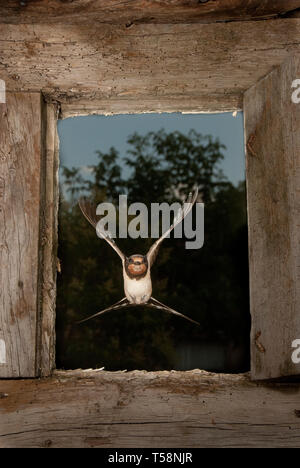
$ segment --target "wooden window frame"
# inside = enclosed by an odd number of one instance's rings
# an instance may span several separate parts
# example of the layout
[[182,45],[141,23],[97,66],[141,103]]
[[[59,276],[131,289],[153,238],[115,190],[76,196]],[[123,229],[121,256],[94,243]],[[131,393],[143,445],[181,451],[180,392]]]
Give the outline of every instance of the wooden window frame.
[[[300,364],[292,362],[293,347],[291,343],[300,338],[300,299],[299,295],[300,281],[299,265],[297,273],[297,258],[300,258],[299,239],[296,222],[297,217],[300,213],[296,198],[299,181],[298,165],[300,161],[294,154],[297,146],[300,150],[300,141],[291,143],[287,139],[300,123],[300,113],[296,111],[296,104],[292,101],[293,81],[300,73],[300,57],[295,55],[288,58],[265,77],[252,85],[244,94],[242,108],[244,115],[244,128],[247,192],[249,244],[250,294],[250,310],[252,321],[250,341],[251,349],[251,379],[256,380],[280,379],[300,376]],[[61,103],[61,118],[74,117],[78,115],[105,114],[110,107],[110,114],[128,113],[128,102],[114,100],[112,109],[108,102],[101,105],[89,101],[79,105],[65,105]],[[272,125],[283,141],[279,152],[273,146]],[[130,113],[136,114],[141,112],[141,103],[130,100]],[[279,166],[287,178],[286,183],[274,182]],[[198,102],[191,102],[185,109],[186,113],[194,112]],[[172,103],[168,103],[166,111],[171,112],[183,111],[177,106],[172,108]],[[288,261],[289,272],[283,272],[280,264]],[[291,326],[286,325],[282,319],[282,307]],[[288,117],[278,124],[277,120],[280,113]],[[273,242],[273,252],[267,252],[269,242]],[[261,285],[266,280],[267,293]],[[154,103],[154,108],[150,108],[151,113],[158,111]],[[262,208],[266,218],[260,218]],[[264,197],[265,203],[261,207],[261,201]],[[278,235],[283,245],[278,244]],[[285,158],[289,159],[287,168]],[[285,199],[285,190],[289,196]],[[285,335],[281,332],[286,327]],[[289,238],[289,230],[293,232]],[[285,249],[290,242],[290,247]]]
[[[284,102],[280,98],[277,106],[275,93],[282,88],[282,92],[292,94],[292,87],[286,89],[283,79],[291,80],[296,77],[299,66],[299,59],[295,56],[276,69],[244,93],[245,133],[247,168],[249,230],[251,314],[252,318],[251,347],[251,377],[256,380],[291,376],[300,374],[299,366],[286,358],[287,353],[278,348],[278,341],[282,346],[289,347],[288,353],[293,354],[292,341],[298,338],[295,328],[300,330],[300,324],[297,318],[298,294],[297,289],[296,264],[288,265],[293,269],[286,275],[277,264],[278,254],[285,262],[287,253],[284,247],[272,254],[267,253],[268,239],[262,240],[268,225],[274,221],[272,227],[276,231],[275,221],[280,225],[282,214],[288,206],[281,203],[272,192],[272,196],[276,199],[264,205],[267,223],[261,218],[258,225],[256,220],[260,215],[261,207],[257,202],[257,196],[266,200],[269,194],[260,190],[268,183],[267,190],[271,191],[277,168],[286,169],[284,160],[280,167],[280,154],[273,151],[273,159],[267,160],[268,151],[272,150],[272,141],[266,129],[266,122],[276,126],[276,121],[271,114],[277,110],[296,115],[296,105],[291,100]],[[76,115],[107,114],[108,102],[99,105],[91,100],[79,105],[66,105],[62,102],[47,103],[44,96],[41,102],[40,120],[41,142],[40,195],[40,217],[37,306],[37,321],[35,366],[19,367],[19,371],[13,368],[2,376],[7,377],[19,377],[50,376],[55,367],[55,323],[56,277],[57,222],[58,200],[58,154],[57,119]],[[109,110],[109,114],[132,113],[141,113],[141,102],[130,99],[130,108],[127,101],[122,99],[113,101],[113,108]],[[284,293],[284,286],[279,296],[275,293],[283,282],[283,277],[285,281],[285,288],[289,287],[289,294],[294,295],[290,302],[287,295],[283,303],[294,325],[288,334],[282,335],[282,304]],[[285,222],[294,232],[292,239],[282,236],[281,239],[286,242],[292,241],[294,252],[297,253],[297,233],[294,224],[286,210]],[[291,177],[287,174],[293,190],[297,190],[296,185],[298,175],[294,171]],[[292,214],[296,217],[298,207],[292,193],[288,200],[296,205],[292,207]],[[170,101],[167,106],[168,112],[181,110],[177,102],[174,107]],[[283,187],[276,183],[282,200],[285,190],[289,190],[287,184]],[[198,104],[189,103],[186,112],[194,111]],[[296,149],[285,140],[288,151],[292,152]],[[260,152],[264,154],[265,160],[263,168],[259,157]],[[282,122],[286,137],[291,129]],[[158,105],[154,102],[148,111],[155,112]],[[266,153],[264,147],[263,138],[269,138]],[[274,81],[278,81],[273,90],[267,87]],[[263,268],[266,261],[271,275]],[[268,283],[261,289],[261,283],[265,278]],[[286,68],[289,74],[280,72],[282,67]],[[278,165],[274,164],[274,153],[278,159]],[[281,210],[274,214],[275,204]],[[262,295],[264,299],[264,308],[260,306]],[[260,125],[256,120],[255,114],[261,119]],[[259,131],[262,126],[265,130],[265,134]],[[263,99],[269,99],[268,104],[263,103]],[[289,161],[290,169],[295,162]],[[276,302],[272,301],[272,297],[276,297]],[[272,176],[267,177],[268,170]],[[256,248],[261,240],[260,248]],[[275,323],[271,316],[276,317]],[[270,302],[269,307],[266,300]]]
[[[278,263],[286,261],[287,252],[284,246],[272,245],[275,249],[271,254],[267,252],[269,239],[274,243],[281,234],[281,242],[293,242],[293,250],[297,259],[297,229],[287,210],[287,200],[295,205],[292,209],[293,216],[297,217],[298,209],[297,202],[292,192],[290,197],[284,199],[284,190],[289,191],[287,183],[283,186],[274,181],[278,166],[284,173],[287,169],[284,160],[280,160],[280,154],[272,146],[272,141],[267,128],[270,123],[280,131],[273,113],[277,111],[291,114],[296,123],[296,104],[289,99],[283,102],[282,93],[292,94],[292,86],[286,88],[285,80],[293,81],[300,69],[298,57],[294,56],[276,69],[245,92],[243,105],[245,128],[249,228],[250,284],[252,327],[251,336],[251,375],[254,380],[294,376],[300,374],[300,366],[285,358],[287,354],[293,355],[292,342],[299,338],[294,330],[300,330],[300,323],[297,317],[298,295],[297,288],[299,277],[294,277],[297,267],[296,262],[287,266],[293,269],[288,274],[284,273]],[[103,106],[108,107],[108,103],[102,103],[102,107],[90,101],[74,106],[58,102],[54,104],[45,102],[45,96],[41,102],[41,124],[40,217],[37,292],[37,321],[35,366],[19,367],[19,374],[15,367],[3,377],[28,377],[49,376],[55,368],[55,314],[56,292],[56,266],[58,199],[58,182],[59,148],[57,132],[57,119],[78,115],[104,114]],[[115,100],[109,114],[117,114],[128,112],[128,102],[121,100]],[[298,173],[292,166],[296,164],[291,157],[289,162],[291,174],[286,174],[294,192],[296,188]],[[289,333],[282,336],[282,303],[294,327],[287,327]],[[285,210],[284,223],[294,231],[291,239],[276,230],[276,222],[283,230],[282,217]],[[139,113],[141,109],[141,102],[130,100],[130,113]],[[266,219],[260,218],[262,206],[258,203],[258,199],[268,200],[268,190],[272,192],[270,201],[263,206]],[[292,129],[282,121],[281,125],[284,129],[283,140]],[[286,138],[285,143],[291,155],[295,148]],[[177,103],[174,108],[169,102],[167,110],[171,112],[180,110]],[[276,232],[263,240],[266,235],[268,226]],[[189,104],[185,111],[194,111],[197,104]],[[285,347],[290,349],[285,353],[278,346]],[[155,101],[150,111],[157,111]],[[277,101],[275,92],[282,92]],[[267,283],[263,289],[260,283],[265,280]],[[264,153],[263,165],[259,156]],[[274,165],[274,154],[279,162]],[[281,287],[281,296],[275,293]],[[272,158],[267,159],[271,150]],[[265,268],[266,261],[270,274]],[[260,306],[263,296],[264,306]],[[259,130],[264,127],[264,134]],[[277,196],[272,187],[278,191]],[[283,293],[288,289],[289,295]],[[264,138],[269,140],[266,145]],[[278,206],[278,213],[274,212]]]
[[[32,1],[23,10],[17,0],[1,5],[1,77],[6,83],[9,108],[0,103],[0,170],[4,171],[6,179],[0,173],[0,251],[2,262],[0,281],[3,308],[0,317],[0,339],[7,339],[10,365],[0,365],[0,445],[7,447],[27,446],[52,447],[132,447],[299,446],[299,384],[285,382],[299,374],[299,367],[291,365],[291,339],[299,334],[299,278],[295,259],[299,258],[298,232],[295,220],[299,214],[298,188],[300,143],[295,129],[299,128],[299,107],[290,100],[292,79],[300,78],[299,58],[291,58],[300,51],[300,29],[299,10],[289,13],[290,17],[280,18],[279,14],[298,8],[297,0],[270,2],[232,0],[205,3],[203,17],[196,2],[192,9],[180,0],[174,2],[176,15],[169,16],[169,2],[147,18],[139,0],[132,2],[134,13],[125,4],[119,18],[112,9],[107,20],[107,2],[98,1],[97,15],[81,2],[86,14],[78,14],[77,2],[67,2],[58,10],[56,0],[41,1],[40,11]],[[189,372],[156,372],[54,371],[55,339],[54,332],[57,234],[58,160],[57,119],[76,115],[157,112],[222,112],[244,110],[248,191],[252,330],[251,339],[251,376],[218,375],[197,370]],[[269,383],[265,379],[283,378],[285,383]],[[272,122],[277,131],[272,135],[266,122]],[[282,118],[277,124],[273,117],[278,111]],[[18,248],[25,233],[25,249]],[[265,232],[271,237],[270,247],[265,241]],[[148,3],[151,14],[157,4]],[[183,59],[187,62],[187,74],[182,66]],[[276,230],[278,223],[289,229]],[[271,17],[277,19],[253,21]]]

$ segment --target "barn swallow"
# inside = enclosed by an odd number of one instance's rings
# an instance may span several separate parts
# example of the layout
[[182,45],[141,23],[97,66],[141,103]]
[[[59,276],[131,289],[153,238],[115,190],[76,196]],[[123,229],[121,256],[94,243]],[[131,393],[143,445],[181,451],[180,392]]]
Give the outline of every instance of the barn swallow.
[[199,323],[169,307],[163,304],[154,298],[152,296],[151,268],[157,256],[161,243],[168,235],[186,216],[191,210],[198,197],[198,189],[196,189],[194,194],[190,193],[188,198],[176,215],[173,223],[164,233],[151,247],[146,255],[134,254],[128,257],[124,255],[108,232],[100,228],[98,223],[99,221],[96,216],[96,210],[90,202],[84,198],[79,199],[79,206],[84,216],[95,229],[99,237],[105,239],[121,258],[123,270],[124,287],[125,297],[111,306],[77,323],[82,323],[110,311],[117,310],[126,307],[141,305],[161,310],[181,317],[197,325],[201,325]]

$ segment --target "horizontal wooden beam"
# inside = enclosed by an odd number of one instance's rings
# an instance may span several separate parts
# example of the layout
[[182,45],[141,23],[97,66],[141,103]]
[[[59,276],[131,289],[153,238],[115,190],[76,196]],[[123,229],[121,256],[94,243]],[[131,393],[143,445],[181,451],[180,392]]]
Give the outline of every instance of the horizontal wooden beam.
[[117,0],[74,0],[70,2],[54,0],[23,0],[8,0],[0,5],[0,17],[2,22],[19,24],[56,23],[69,24],[82,23],[91,24],[92,22],[120,24],[145,23],[169,23],[229,21],[269,18],[284,14],[300,7],[300,0],[250,0],[246,2],[242,0],[134,0],[128,2],[121,2]]
[[7,89],[11,91],[42,91],[49,101],[53,100],[65,104],[76,104],[78,110],[81,102],[103,102],[118,100],[133,102],[129,107],[134,111],[134,106],[141,107],[141,103],[149,101],[149,109],[144,105],[144,111],[178,109],[180,102],[189,102],[192,110],[201,111],[220,111],[240,108],[243,93],[295,51],[300,51],[300,19],[289,19],[218,24],[182,25],[135,25],[131,27],[98,24],[84,25],[34,25],[1,25],[0,54],[0,78],[6,81]]
[[178,112],[191,114],[192,113],[203,113],[226,112],[240,110],[243,108],[243,100],[241,94],[225,95],[221,94],[208,96],[204,94],[189,98],[180,97],[155,99],[155,97],[140,100],[136,99],[95,99],[97,100],[85,98],[73,101],[71,97],[68,102],[60,102],[61,106],[60,118],[64,118],[97,114],[106,115],[123,114],[158,113],[164,112],[167,113]]
[[57,372],[52,378],[40,380],[10,381],[0,381],[0,447],[109,447],[154,447],[158,448],[187,447],[300,447],[300,409],[299,402],[300,384],[252,384],[246,375],[218,375],[196,370],[189,372],[151,372],[135,371],[130,373],[97,371],[83,371]]

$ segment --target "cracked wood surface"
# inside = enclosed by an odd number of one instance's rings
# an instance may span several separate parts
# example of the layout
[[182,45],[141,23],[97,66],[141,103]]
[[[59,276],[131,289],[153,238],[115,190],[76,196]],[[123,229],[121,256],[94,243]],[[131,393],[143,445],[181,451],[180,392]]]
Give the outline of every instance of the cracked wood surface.
[[40,226],[40,255],[38,269],[39,280],[38,291],[38,314],[37,337],[36,376],[46,376],[50,375],[55,366],[55,318],[56,296],[56,266],[58,235],[58,162],[59,156],[57,128],[57,110],[56,106],[49,104],[43,104],[42,113],[43,125],[41,135],[41,139],[43,146],[41,193],[40,202],[41,209]]
[[0,337],[4,349],[0,357],[0,377],[35,377],[36,351],[36,337],[38,265],[40,186],[41,156],[41,97],[39,93],[7,93],[7,104],[0,104],[0,187],[0,301],[1,305],[0,322]]
[[157,24],[125,26],[94,23],[87,25],[35,24],[1,24],[0,53],[0,74],[10,91],[42,91],[48,101],[57,101],[61,103],[64,116],[72,114],[72,104],[78,113],[85,112],[123,113],[127,112],[176,111],[211,112],[241,109],[243,93],[295,51],[300,50],[300,20],[295,18],[289,19],[211,24],[183,24],[171,25]]
[[170,23],[230,21],[256,19],[275,17],[300,8],[300,0],[294,0],[240,0],[210,0],[202,2],[198,0],[130,0],[126,1],[114,0],[74,0],[70,2],[63,0],[27,0],[22,7],[20,0],[7,0],[0,5],[0,17],[2,22],[9,23],[46,23],[50,24],[60,22],[64,24],[77,23],[90,23],[95,21],[102,23],[125,24],[129,26],[134,23]]
[[138,371],[130,372],[78,371],[56,372],[52,378],[37,380],[11,381],[0,381],[0,447],[106,447],[110,448],[127,447],[153,447],[157,448],[190,447],[300,447],[300,427],[299,384],[257,384],[250,381],[247,375],[220,375],[197,370],[186,372],[148,372]]
[[265,379],[300,374],[300,365],[292,362],[292,342],[300,337],[300,233],[299,229],[300,209],[300,104],[292,103],[293,81],[300,76],[300,55],[292,57],[246,92],[244,102],[245,129],[248,202],[250,293],[250,306],[252,318],[251,349],[251,360],[252,378],[257,379]]
[[0,378],[34,377],[38,375],[49,375],[54,366],[55,272],[53,259],[56,248],[57,175],[56,118],[54,106],[42,104],[41,93],[14,93],[8,92],[6,96],[6,104],[0,104],[0,266]]

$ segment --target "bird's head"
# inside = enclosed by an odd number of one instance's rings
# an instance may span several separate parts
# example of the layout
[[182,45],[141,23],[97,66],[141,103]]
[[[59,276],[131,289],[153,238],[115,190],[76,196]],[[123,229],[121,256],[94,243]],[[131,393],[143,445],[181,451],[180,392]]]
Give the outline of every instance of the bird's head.
[[146,274],[148,270],[148,264],[147,257],[142,255],[136,254],[134,255],[129,256],[131,257],[126,258],[125,264],[125,268],[127,273],[130,278],[134,278],[138,279],[144,277]]

